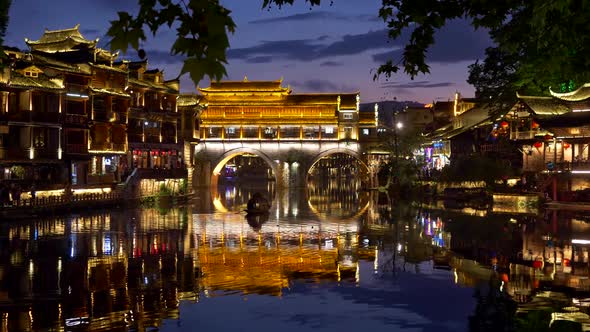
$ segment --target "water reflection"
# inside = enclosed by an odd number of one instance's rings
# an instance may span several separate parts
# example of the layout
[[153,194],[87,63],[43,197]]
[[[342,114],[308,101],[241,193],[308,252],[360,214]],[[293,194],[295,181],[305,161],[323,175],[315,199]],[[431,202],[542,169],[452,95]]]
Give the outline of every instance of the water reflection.
[[[546,300],[545,290],[568,289],[563,307],[575,305],[579,313],[587,313],[587,299],[578,291],[588,291],[590,228],[585,217],[554,211],[539,215],[492,214],[476,215],[434,208],[430,205],[393,203],[386,194],[339,190],[338,185],[312,186],[306,191],[276,194],[271,214],[249,218],[237,210],[257,188],[226,188],[220,198],[226,211],[217,210],[213,198],[206,204],[197,199],[190,206],[165,210],[151,208],[72,215],[0,226],[0,330],[107,330],[192,329],[190,324],[182,324],[198,318],[209,321],[211,315],[229,310],[243,314],[235,320],[242,323],[265,322],[274,327],[288,330],[322,316],[322,324],[345,329],[352,323],[345,317],[367,317],[362,321],[378,330],[387,327],[459,331],[468,329],[468,316],[477,317],[474,289],[488,295],[491,286],[518,303],[519,312],[527,312],[541,306],[556,306]],[[236,298],[253,300],[261,311],[278,310],[277,316],[250,313],[252,302],[230,302]],[[281,315],[279,308],[293,308],[299,317]],[[444,310],[449,298],[453,298],[456,311]],[[282,303],[276,303],[263,296],[282,298]],[[338,303],[339,312],[325,303]]]

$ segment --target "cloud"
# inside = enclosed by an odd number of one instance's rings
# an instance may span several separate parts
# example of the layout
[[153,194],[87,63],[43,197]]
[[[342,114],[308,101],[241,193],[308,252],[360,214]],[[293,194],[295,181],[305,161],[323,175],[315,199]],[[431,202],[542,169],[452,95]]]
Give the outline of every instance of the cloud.
[[315,40],[288,40],[284,41],[264,41],[258,45],[246,48],[230,49],[226,52],[229,59],[241,59],[246,60],[253,57],[262,56],[273,56],[279,58],[295,60],[311,60],[322,46],[318,44],[315,44]]
[[[332,59],[338,56],[356,55],[368,51],[383,50],[372,55],[373,61],[381,63],[391,59],[398,60],[402,57],[403,47],[410,37],[410,30],[403,32],[400,37],[394,40],[389,40],[387,28],[364,33],[351,35],[345,35],[332,42],[328,42],[329,37],[324,36],[314,39],[307,39],[272,41],[263,41],[256,45],[249,47],[233,49],[228,50],[228,58],[246,60],[254,57],[273,56],[273,60],[279,59],[297,61],[308,61],[328,58]],[[440,30],[435,33],[435,44],[428,50],[427,61],[437,63],[450,63],[483,58],[485,48],[493,45],[486,30],[482,29],[476,30],[465,20],[453,20]]]
[[[149,49],[145,50],[146,54],[146,58],[147,58],[150,64],[163,64],[168,65],[181,63],[185,60],[182,56],[178,55],[172,55],[170,51],[166,51],[155,49]],[[132,52],[134,51],[129,51]]]
[[321,63],[320,62],[320,66],[327,67],[334,67],[343,66],[343,63],[334,61],[325,61]]
[[333,82],[328,80],[316,79],[307,80],[302,82],[295,82],[291,83],[292,86],[300,89],[304,91],[325,92],[339,92],[343,91],[346,92],[356,91],[358,89],[345,85],[339,85]]
[[411,82],[404,82],[406,83],[398,82],[389,82],[381,84],[380,88],[389,89],[393,88],[400,89],[412,89],[425,88],[448,87],[456,84],[452,82],[439,82],[435,83],[427,81],[413,81]]
[[273,58],[272,56],[257,56],[259,57],[255,57],[246,59],[246,62],[249,63],[253,63],[257,64],[262,63],[268,63],[272,62]]
[[246,60],[253,57],[260,56],[272,56],[283,59],[292,60],[307,61],[345,55],[352,55],[361,53],[368,50],[381,49],[391,46],[387,43],[387,31],[386,29],[355,35],[345,35],[340,40],[330,43],[320,43],[326,39],[324,35],[316,39],[307,39],[276,41],[263,41],[258,45],[250,47],[235,49],[229,49],[227,53],[228,58]]
[[267,18],[255,20],[248,22],[250,24],[270,24],[274,23],[295,22],[318,20],[325,20],[348,21],[352,20],[357,21],[367,21],[371,22],[380,21],[379,17],[375,15],[367,14],[348,15],[335,12],[319,11],[313,11],[311,12],[291,15],[287,16],[279,17]]
[[101,31],[97,29],[89,28],[82,28],[84,29],[80,29],[81,34],[87,38],[88,38],[88,35],[93,36],[95,36],[101,33]]
[[[474,30],[466,20],[453,20],[440,30],[436,32],[434,38],[435,42],[429,49],[426,56],[428,62],[441,63],[449,63],[480,59],[484,57],[486,47],[492,46],[492,42],[486,30],[482,29]],[[375,54],[372,57],[375,62],[382,63],[391,60],[399,60],[402,56],[403,49],[399,49]]]

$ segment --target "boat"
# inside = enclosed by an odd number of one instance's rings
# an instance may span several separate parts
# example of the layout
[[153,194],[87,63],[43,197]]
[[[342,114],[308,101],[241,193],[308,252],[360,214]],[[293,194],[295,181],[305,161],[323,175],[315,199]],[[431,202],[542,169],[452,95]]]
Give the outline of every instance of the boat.
[[247,209],[244,211],[249,215],[255,215],[268,214],[270,209],[270,204],[267,199],[263,197],[263,195],[259,193],[255,193],[252,197],[247,204]]

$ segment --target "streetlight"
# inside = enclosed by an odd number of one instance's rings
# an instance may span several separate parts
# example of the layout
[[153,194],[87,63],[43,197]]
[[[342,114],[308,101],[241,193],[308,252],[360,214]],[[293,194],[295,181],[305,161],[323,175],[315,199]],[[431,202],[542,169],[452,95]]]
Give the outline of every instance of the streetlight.
[[403,124],[401,121],[397,121],[397,116],[400,112],[394,110],[393,113],[393,121],[394,127],[393,125],[394,141],[395,156],[396,160],[397,160],[399,156],[398,145],[398,139],[397,130],[403,128]]

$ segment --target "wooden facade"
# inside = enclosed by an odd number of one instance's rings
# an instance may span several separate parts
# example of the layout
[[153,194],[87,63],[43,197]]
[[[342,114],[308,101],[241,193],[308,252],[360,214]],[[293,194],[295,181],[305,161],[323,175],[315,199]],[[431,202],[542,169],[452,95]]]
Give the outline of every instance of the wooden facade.
[[290,88],[281,87],[282,81],[249,81],[245,78],[244,81],[213,82],[210,87],[201,89],[206,106],[201,115],[200,139],[230,141],[253,140],[359,140],[359,93],[293,94]]

